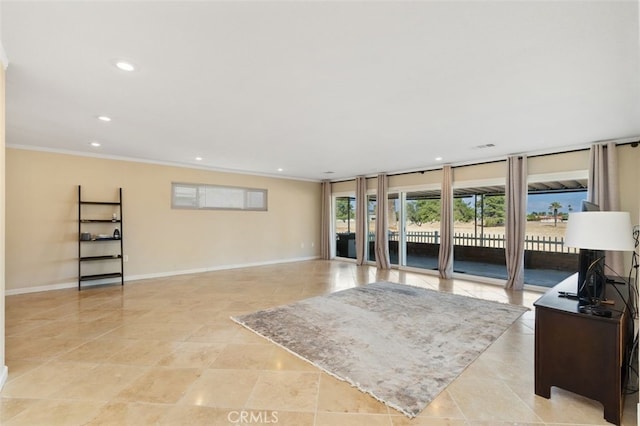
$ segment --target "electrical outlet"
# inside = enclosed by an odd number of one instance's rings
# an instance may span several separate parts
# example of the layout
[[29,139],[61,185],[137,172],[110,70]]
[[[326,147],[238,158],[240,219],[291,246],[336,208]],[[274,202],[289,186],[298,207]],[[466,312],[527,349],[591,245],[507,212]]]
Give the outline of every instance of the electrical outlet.
[[128,262],[128,255],[123,255],[123,260],[124,262]]
[[304,242],[302,242],[300,246],[302,247],[300,248],[304,248]]
[[311,242],[311,247],[314,247],[315,245],[315,243],[313,242]]

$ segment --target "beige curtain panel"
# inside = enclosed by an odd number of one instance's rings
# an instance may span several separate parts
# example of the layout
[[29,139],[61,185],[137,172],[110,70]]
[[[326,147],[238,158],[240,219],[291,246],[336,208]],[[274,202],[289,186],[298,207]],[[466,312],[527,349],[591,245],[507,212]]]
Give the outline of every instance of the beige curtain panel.
[[588,192],[589,201],[599,205],[602,211],[617,211],[619,208],[619,197],[617,173],[617,167],[616,143],[609,143],[607,144],[595,144],[591,146],[590,153],[589,169]]
[[366,225],[367,217],[367,207],[366,197],[367,185],[365,177],[360,176],[356,178],[356,238],[356,261],[357,265],[363,265],[365,261],[365,246],[367,239]]
[[[598,205],[601,211],[619,211],[620,207],[618,179],[617,147],[613,141],[606,144],[592,144],[590,151],[588,189],[588,200]],[[605,264],[619,275],[624,276],[624,253],[616,251],[607,251]]]
[[382,269],[390,269],[390,262],[388,242],[388,222],[387,211],[388,181],[387,174],[379,174],[377,178],[377,193],[376,216],[376,222],[375,226],[376,230],[375,246],[376,262],[377,268]]
[[508,170],[506,182],[506,225],[505,234],[506,240],[505,253],[508,278],[505,287],[509,289],[522,290],[524,286],[524,245],[526,222],[527,196],[528,189],[527,184],[527,160],[526,156],[512,156],[507,158],[507,164]]
[[452,278],[453,274],[454,246],[453,236],[454,230],[453,195],[453,187],[452,189],[453,176],[452,167],[448,165],[443,167],[443,173],[441,191],[441,211],[440,232],[441,233],[438,262],[438,269],[440,278],[448,279]]
[[330,235],[331,223],[331,183],[328,181],[323,181],[321,185],[321,224],[320,247],[320,254],[322,259],[330,260],[331,253],[331,249],[330,245],[332,240]]

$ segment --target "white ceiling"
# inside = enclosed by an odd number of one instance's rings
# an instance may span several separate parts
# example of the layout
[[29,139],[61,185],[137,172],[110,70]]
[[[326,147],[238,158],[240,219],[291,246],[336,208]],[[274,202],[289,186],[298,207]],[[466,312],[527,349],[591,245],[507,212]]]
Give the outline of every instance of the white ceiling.
[[[459,164],[516,154],[569,149],[602,140],[640,136],[640,77],[638,9],[637,1],[392,2],[186,2],[110,2],[2,2],[2,41],[9,60],[6,85],[7,145],[100,155],[306,179],[339,179],[363,174],[428,169],[443,163]],[[131,74],[113,67],[116,59],[128,59],[139,68]],[[97,115],[111,116],[111,123],[98,122]],[[97,149],[88,144],[95,139],[103,145]],[[496,144],[493,148],[477,149],[477,145]]]

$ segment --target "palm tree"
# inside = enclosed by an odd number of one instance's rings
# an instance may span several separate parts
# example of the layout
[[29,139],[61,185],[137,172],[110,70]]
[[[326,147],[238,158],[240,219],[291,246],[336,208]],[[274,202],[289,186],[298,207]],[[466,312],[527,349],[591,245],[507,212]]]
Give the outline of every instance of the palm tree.
[[550,204],[549,209],[551,211],[553,211],[554,221],[554,227],[557,226],[557,218],[558,210],[563,207],[562,206],[559,202],[555,201]]

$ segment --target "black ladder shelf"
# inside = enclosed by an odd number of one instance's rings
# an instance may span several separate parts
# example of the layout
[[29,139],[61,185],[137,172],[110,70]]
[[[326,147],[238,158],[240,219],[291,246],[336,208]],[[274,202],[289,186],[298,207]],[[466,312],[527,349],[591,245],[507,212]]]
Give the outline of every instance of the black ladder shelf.
[[[79,184],[78,189],[78,290],[82,290],[82,282],[116,278],[120,278],[120,284],[124,286],[124,264],[122,230],[123,221],[122,216],[122,188],[118,188],[118,201],[87,201],[82,199],[82,189]],[[117,259],[118,270],[110,272],[94,274],[83,274],[83,264],[96,264],[101,261],[112,261]],[[88,245],[93,246],[97,243],[106,243],[100,250],[100,254],[93,253],[89,256],[83,254],[83,246]],[[98,206],[115,207],[112,219],[99,218],[104,215],[106,210],[98,207],[94,212],[91,207],[83,209],[83,206]],[[119,234],[112,233],[108,234],[95,234],[91,232],[106,228],[106,224],[115,225],[118,230]],[[113,242],[120,242],[114,245]],[[91,216],[93,214],[99,217]]]

